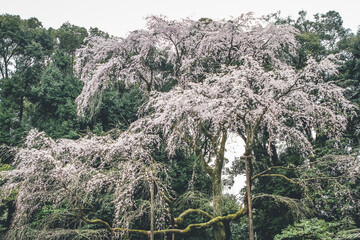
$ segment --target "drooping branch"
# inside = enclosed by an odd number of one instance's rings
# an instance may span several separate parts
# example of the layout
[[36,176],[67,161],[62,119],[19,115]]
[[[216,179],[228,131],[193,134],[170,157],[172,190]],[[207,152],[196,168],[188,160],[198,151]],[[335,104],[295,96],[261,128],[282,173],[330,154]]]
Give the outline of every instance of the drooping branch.
[[279,205],[280,204],[285,205],[290,211],[291,209],[291,214],[295,216],[296,217],[303,217],[309,214],[310,213],[310,209],[301,201],[299,199],[291,198],[279,195],[271,194],[258,194],[254,196],[253,197],[254,201],[258,200],[259,199],[268,198],[272,199],[275,203]]
[[257,175],[253,177],[252,178],[253,181],[255,178],[264,177],[278,177],[282,178],[291,183],[294,184],[298,185],[299,183],[289,178],[284,175],[280,174],[260,174],[262,175]]
[[275,169],[279,169],[294,170],[295,168],[286,167],[280,166],[272,166],[261,172],[251,177],[252,181],[258,178],[263,177],[280,177],[284,179],[293,184],[299,184],[299,183],[289,178],[282,174],[268,174],[268,172],[273,170]]

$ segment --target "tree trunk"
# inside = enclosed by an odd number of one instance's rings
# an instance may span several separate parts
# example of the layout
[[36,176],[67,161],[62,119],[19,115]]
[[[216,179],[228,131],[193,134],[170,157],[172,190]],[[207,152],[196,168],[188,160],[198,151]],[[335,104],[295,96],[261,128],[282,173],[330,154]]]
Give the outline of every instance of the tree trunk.
[[13,200],[8,202],[7,203],[8,211],[6,223],[6,228],[9,228],[11,224],[13,218],[13,214],[14,214],[16,209],[15,208],[15,200]]
[[21,96],[20,99],[20,105],[19,120],[20,124],[22,123],[24,108],[24,96]]
[[[4,58],[4,63],[5,71],[4,69],[5,73],[5,78],[8,79],[9,78],[8,67],[8,60],[7,62],[6,58]],[[3,76],[4,78],[4,75]]]
[[254,240],[253,218],[252,209],[252,205],[251,186],[251,155],[245,155],[245,161],[246,179],[246,183],[247,197],[248,211],[248,215],[249,233],[249,240]]
[[[221,174],[219,177],[219,175],[215,173],[212,180],[213,188],[213,201],[214,217],[218,217],[222,215],[221,207],[222,203],[222,187]],[[224,225],[221,223],[214,225],[214,234],[215,240],[225,240],[225,232]]]
[[150,187],[151,207],[150,212],[151,210],[150,217],[150,240],[154,240],[154,183],[152,180]]
[[231,240],[231,234],[232,236],[231,231],[230,222],[228,221],[224,222],[223,222],[225,230],[225,240]]

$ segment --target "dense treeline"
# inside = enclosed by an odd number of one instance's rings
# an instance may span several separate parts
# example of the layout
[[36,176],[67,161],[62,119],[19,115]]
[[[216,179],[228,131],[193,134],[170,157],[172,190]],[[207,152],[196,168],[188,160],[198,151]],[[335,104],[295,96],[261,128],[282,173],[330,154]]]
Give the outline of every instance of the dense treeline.
[[[341,16],[335,11],[315,15],[312,21],[308,19],[305,11],[300,11],[297,19],[282,18],[277,14],[269,15],[266,20],[275,23],[267,28],[255,27],[237,43],[231,27],[236,28],[236,21],[218,22],[205,18],[193,22],[186,20],[180,22],[154,17],[149,20],[149,31],[139,30],[120,40],[96,28],[89,29],[65,23],[58,29],[45,29],[37,18],[24,19],[13,15],[0,15],[0,22],[0,239],[148,239],[148,233],[122,232],[115,227],[150,230],[154,225],[157,230],[184,229],[185,234],[172,231],[155,235],[155,239],[249,239],[293,239],[360,239],[359,169],[360,131],[359,107],[360,99],[360,31],[355,34],[343,27]],[[237,114],[246,124],[228,123],[223,105],[210,102],[216,97],[230,105],[235,105],[223,90],[216,92],[217,79],[229,75],[227,86],[236,86],[232,79],[250,75],[256,79],[249,86],[259,97],[262,89],[273,89],[272,80],[295,79],[293,84],[283,85],[269,94],[274,102],[296,89],[308,94],[322,107],[312,106],[318,112],[307,119],[307,114],[313,112],[299,106],[290,94],[286,110],[275,107],[270,112],[279,114],[284,128],[262,123],[267,121],[266,108],[258,113],[263,106],[255,97],[248,102],[245,115]],[[221,195],[226,135],[235,131],[245,140],[245,157],[234,159],[231,169],[226,169],[230,177],[247,173],[249,190],[243,189],[241,200],[232,195]],[[344,88],[345,101],[337,92],[326,95],[324,89],[313,86],[309,91],[306,84],[296,85],[303,80],[309,82],[308,68],[311,73],[316,73],[315,85],[339,87]],[[48,165],[64,164],[62,170],[73,163],[77,167],[52,182],[53,169],[48,170]],[[314,149],[312,155],[305,145],[292,139],[293,144],[282,144],[281,136],[295,132]],[[331,75],[324,64],[336,55],[337,74]],[[240,94],[234,98],[244,99],[242,89],[227,89],[227,93]],[[27,176],[20,171],[27,168],[31,172],[44,171],[38,176]],[[144,129],[157,137],[149,140],[140,135]],[[158,48],[159,43],[170,41],[171,47]],[[244,116],[249,113],[256,120],[254,124]],[[215,34],[221,31],[231,33],[225,37]],[[190,104],[192,111],[178,112]],[[135,136],[126,134],[129,129],[136,132]],[[205,113],[200,109],[201,105],[209,108]],[[191,99],[198,94],[203,100]],[[179,109],[175,108],[179,101],[183,104]],[[187,226],[199,223],[188,231]],[[30,149],[39,150],[33,156]],[[335,118],[346,114],[347,119]],[[27,198],[23,196],[33,194],[37,196]],[[244,23],[252,16],[246,15]],[[196,45],[196,41],[206,43]]]

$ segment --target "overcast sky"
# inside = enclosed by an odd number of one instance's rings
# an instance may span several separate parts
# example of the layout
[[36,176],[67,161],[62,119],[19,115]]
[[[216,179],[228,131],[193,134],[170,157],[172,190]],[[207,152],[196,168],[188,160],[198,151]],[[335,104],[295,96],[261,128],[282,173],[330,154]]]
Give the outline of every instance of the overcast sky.
[[113,35],[122,36],[133,30],[145,27],[145,16],[162,14],[167,16],[171,19],[189,18],[194,19],[205,17],[216,19],[235,17],[250,11],[254,12],[256,16],[266,15],[280,10],[283,17],[291,15],[295,19],[299,10],[307,10],[309,17],[316,13],[325,13],[330,10],[336,10],[341,14],[346,28],[351,28],[355,33],[360,22],[360,0],[281,0],[167,0],[55,0],[0,0],[0,14],[6,13],[19,15],[23,18],[35,17],[39,19],[45,27],[51,27],[56,28],[60,27],[62,23],[68,21],[72,24],[88,28],[91,27],[96,27]]

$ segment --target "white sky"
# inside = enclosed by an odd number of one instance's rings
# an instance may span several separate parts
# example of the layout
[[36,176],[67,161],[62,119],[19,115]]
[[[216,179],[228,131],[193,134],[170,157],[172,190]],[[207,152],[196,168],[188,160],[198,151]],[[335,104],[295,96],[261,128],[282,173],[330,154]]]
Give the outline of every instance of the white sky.
[[[234,158],[239,157],[243,155],[245,151],[245,145],[244,141],[236,134],[231,132],[228,134],[228,138],[226,144],[226,148],[225,157],[230,161],[224,166],[227,167],[231,167],[233,162]],[[239,175],[234,178],[234,185],[230,188],[227,187],[223,188],[223,192],[232,194],[236,195],[238,200],[240,200],[243,196],[240,195],[240,190],[244,187],[246,182],[246,178],[245,175]],[[227,178],[226,174],[223,178]]]
[[298,11],[302,10],[306,10],[309,17],[316,13],[325,13],[330,10],[338,11],[342,17],[346,28],[350,28],[355,33],[360,22],[360,0],[277,0],[185,0],[78,0],[0,0],[0,14],[8,13],[10,14],[19,15],[23,18],[35,17],[39,19],[45,27],[59,28],[64,22],[68,21],[72,24],[87,28],[92,27],[96,27],[113,35],[119,36],[123,36],[130,31],[145,27],[145,16],[162,14],[172,19],[178,19],[188,17],[192,19],[198,19],[202,17],[208,17],[214,19],[219,19],[239,16],[242,13],[252,11],[258,16],[269,14],[280,10],[283,17],[290,16],[296,19]]

